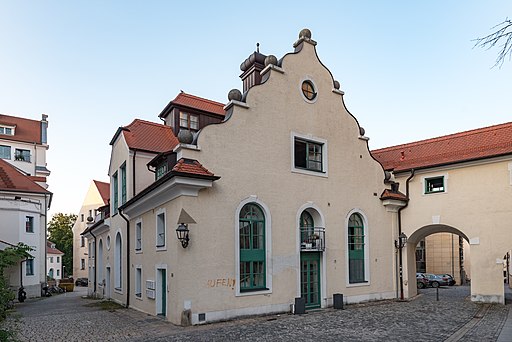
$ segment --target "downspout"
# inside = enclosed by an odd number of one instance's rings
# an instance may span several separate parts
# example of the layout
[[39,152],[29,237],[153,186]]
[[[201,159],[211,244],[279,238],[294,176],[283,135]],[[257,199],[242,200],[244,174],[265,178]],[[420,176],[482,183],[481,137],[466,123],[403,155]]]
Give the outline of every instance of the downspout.
[[129,307],[130,297],[130,224],[128,219],[124,215],[120,209],[118,212],[121,217],[126,221],[127,232],[126,237],[126,259],[127,263],[126,278],[127,282],[126,289],[127,287],[126,304],[127,309]]
[[[401,216],[401,211],[407,207],[409,202],[409,184],[410,180],[414,177],[415,170],[411,168],[411,175],[407,178],[406,183],[406,200],[407,198],[406,204],[402,207],[399,208],[397,213],[398,215],[398,234],[399,238],[402,233]],[[399,272],[400,282],[399,280],[400,286],[400,300],[404,300],[403,277],[403,253],[402,249],[404,248],[399,248]]]
[[97,269],[97,263],[96,258],[97,260],[96,246],[97,240],[96,242],[96,237],[92,231],[92,229],[89,233],[93,236],[94,240],[94,276],[93,289],[93,293],[96,293],[97,289],[97,273],[96,275]]
[[132,188],[133,198],[136,194],[136,158],[136,154],[137,150],[134,149],[134,152],[132,160]]

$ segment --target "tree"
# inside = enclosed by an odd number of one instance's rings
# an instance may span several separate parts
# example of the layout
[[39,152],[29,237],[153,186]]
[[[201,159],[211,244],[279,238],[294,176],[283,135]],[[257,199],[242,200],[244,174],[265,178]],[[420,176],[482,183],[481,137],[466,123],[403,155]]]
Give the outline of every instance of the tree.
[[506,18],[503,22],[493,27],[492,29],[496,29],[496,31],[484,37],[479,38],[475,39],[475,47],[479,47],[486,48],[487,50],[497,45],[498,43],[503,42],[500,46],[499,44],[500,50],[496,59],[496,63],[493,67],[497,66],[501,67],[507,55],[509,56],[509,61],[512,57],[512,20]]
[[72,228],[78,216],[74,214],[69,214],[57,213],[52,218],[48,225],[48,238],[51,242],[55,243],[55,247],[64,253],[62,259],[62,263],[68,273],[72,272],[73,258],[73,235]]
[[30,253],[33,249],[27,245],[20,242],[18,245],[6,247],[4,250],[0,250],[0,320],[5,317],[6,311],[9,307],[9,303],[15,298],[15,294],[9,287],[8,282],[4,273],[5,269],[6,269],[15,265],[22,260],[32,257]]

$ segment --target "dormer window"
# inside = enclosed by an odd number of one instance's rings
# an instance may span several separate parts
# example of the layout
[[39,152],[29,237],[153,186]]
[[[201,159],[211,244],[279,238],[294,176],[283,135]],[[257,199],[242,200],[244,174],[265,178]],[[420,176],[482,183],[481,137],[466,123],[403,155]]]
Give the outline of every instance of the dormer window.
[[180,128],[196,131],[199,130],[199,117],[196,115],[191,114],[183,112],[180,112]]
[[167,173],[167,162],[165,159],[165,161],[157,166],[156,171],[156,180],[160,179],[161,177]]
[[9,126],[0,126],[0,134],[7,135],[14,135],[15,129],[15,127]]

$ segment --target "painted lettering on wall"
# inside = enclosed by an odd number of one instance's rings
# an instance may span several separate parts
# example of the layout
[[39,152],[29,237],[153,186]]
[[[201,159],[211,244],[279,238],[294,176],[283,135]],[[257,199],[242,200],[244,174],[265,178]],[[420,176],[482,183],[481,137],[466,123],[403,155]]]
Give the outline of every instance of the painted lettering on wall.
[[233,278],[219,278],[215,279],[211,279],[207,280],[207,287],[211,288],[218,287],[229,287],[233,289],[234,289],[236,282],[237,281]]

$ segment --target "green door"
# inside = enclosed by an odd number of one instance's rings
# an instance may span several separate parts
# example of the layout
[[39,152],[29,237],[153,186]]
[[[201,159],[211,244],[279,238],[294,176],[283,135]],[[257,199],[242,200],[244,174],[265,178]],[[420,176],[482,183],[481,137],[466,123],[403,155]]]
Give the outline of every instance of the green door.
[[162,269],[160,270],[161,276],[161,286],[160,290],[161,294],[161,313],[159,313],[163,316],[166,316],[166,303],[167,305],[166,298],[167,287],[166,280],[166,269]]
[[312,252],[308,252],[306,253],[301,253],[301,297],[305,299],[306,308],[312,309],[313,308],[320,308],[320,253]]

